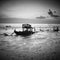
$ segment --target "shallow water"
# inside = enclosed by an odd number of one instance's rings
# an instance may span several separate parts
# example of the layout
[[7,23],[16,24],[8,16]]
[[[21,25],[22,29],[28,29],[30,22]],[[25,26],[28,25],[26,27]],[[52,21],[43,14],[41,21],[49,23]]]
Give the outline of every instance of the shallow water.
[[[37,60],[44,59],[42,60],[51,59],[49,60],[53,59],[51,58],[56,59],[56,55],[60,55],[57,53],[60,53],[59,49],[60,51],[60,33],[53,33],[49,32],[51,33],[45,32],[40,32],[36,33],[30,36],[25,37],[17,36],[12,35],[14,36],[8,36],[0,35],[0,52],[1,54],[0,55],[6,59],[8,60],[9,59],[14,60],[12,59],[17,60],[15,59],[19,60],[23,60],[25,59],[32,60],[32,59],[35,60],[39,59]],[[55,55],[54,56],[53,58],[51,54]],[[54,54],[55,51],[56,54]],[[49,57],[50,58],[47,57],[48,55]],[[7,56],[8,54],[8,58]],[[42,57],[39,57],[40,56]]]
[[1,60],[3,59],[4,60],[59,60],[60,59],[59,54],[60,56],[60,32],[48,32],[46,31],[42,32],[38,32],[33,34],[29,36],[23,37],[25,36],[17,36],[13,35],[11,36],[10,34],[14,31],[11,29],[7,30],[1,30],[0,33],[8,33],[10,35],[7,36],[3,35],[5,34],[0,34],[0,56]]

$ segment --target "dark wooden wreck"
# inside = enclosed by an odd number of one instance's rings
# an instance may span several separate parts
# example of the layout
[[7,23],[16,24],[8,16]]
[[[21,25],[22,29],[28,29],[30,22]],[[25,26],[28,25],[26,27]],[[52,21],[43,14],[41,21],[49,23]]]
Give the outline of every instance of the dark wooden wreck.
[[36,32],[34,31],[33,30],[33,26],[32,28],[30,24],[22,24],[22,31],[18,31],[14,30],[14,33],[17,35],[27,36],[32,34]]
[[53,29],[54,32],[58,32],[59,31],[59,27],[58,26],[54,26]]

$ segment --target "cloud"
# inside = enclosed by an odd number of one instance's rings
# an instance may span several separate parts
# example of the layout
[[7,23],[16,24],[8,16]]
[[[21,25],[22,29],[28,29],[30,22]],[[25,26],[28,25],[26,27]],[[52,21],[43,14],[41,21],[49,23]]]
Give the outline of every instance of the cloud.
[[48,17],[42,16],[38,17],[35,18],[39,19],[46,19]]
[[60,17],[59,15],[53,14],[57,12],[56,11],[52,12],[52,11],[53,10],[49,9],[48,15],[50,15],[50,17],[55,17],[53,18]]

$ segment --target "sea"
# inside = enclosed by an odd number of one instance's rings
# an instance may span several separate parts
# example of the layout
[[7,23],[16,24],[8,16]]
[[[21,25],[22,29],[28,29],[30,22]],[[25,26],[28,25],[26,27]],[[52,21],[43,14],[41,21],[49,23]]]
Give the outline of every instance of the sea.
[[[0,26],[0,60],[60,60],[60,24],[32,24],[30,25],[36,29],[34,34],[27,36],[23,36],[19,35],[17,37],[16,34],[10,35],[14,32],[15,28],[17,31],[22,31],[22,24],[24,23],[17,24],[19,23],[1,23]],[[59,26],[59,31],[58,32],[54,32],[53,29],[54,26]]]

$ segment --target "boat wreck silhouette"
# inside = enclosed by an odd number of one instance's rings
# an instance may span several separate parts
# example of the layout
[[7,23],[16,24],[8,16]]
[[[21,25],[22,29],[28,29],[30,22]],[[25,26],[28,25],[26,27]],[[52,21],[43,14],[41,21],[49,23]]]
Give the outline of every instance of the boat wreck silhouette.
[[14,30],[14,33],[17,35],[27,36],[32,34],[36,32],[34,30],[33,32],[33,27],[29,24],[22,24],[22,31],[18,31]]
[[54,32],[58,32],[59,31],[59,27],[58,26],[54,26],[53,29]]

